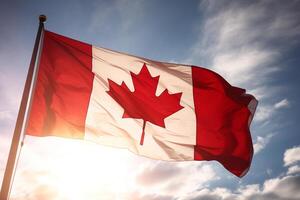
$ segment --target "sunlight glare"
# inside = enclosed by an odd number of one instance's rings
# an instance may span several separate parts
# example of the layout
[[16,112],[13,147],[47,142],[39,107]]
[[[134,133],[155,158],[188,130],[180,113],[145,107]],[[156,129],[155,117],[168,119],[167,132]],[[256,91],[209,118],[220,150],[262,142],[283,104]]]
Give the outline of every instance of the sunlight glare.
[[96,197],[117,199],[118,195],[127,192],[134,183],[134,172],[133,161],[131,153],[126,150],[107,147],[84,141],[48,137],[46,138],[37,138],[29,137],[26,142],[22,151],[21,162],[18,171],[30,170],[33,176],[39,176],[38,171],[43,171],[46,173],[41,177],[36,177],[39,182],[54,190],[57,195],[64,199],[95,199]]

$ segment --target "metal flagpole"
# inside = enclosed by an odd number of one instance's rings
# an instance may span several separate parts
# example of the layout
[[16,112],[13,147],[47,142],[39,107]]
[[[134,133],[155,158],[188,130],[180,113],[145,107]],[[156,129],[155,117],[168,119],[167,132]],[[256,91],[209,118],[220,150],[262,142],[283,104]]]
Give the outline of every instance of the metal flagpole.
[[16,162],[22,145],[23,140],[24,132],[26,125],[28,112],[28,108],[30,108],[30,104],[29,99],[32,95],[32,91],[34,87],[35,77],[37,73],[36,68],[40,44],[42,36],[44,29],[44,23],[46,20],[46,15],[39,15],[39,25],[33,51],[29,68],[22,97],[17,119],[13,136],[10,149],[5,171],[3,179],[2,184],[0,195],[0,200],[8,200],[16,166]]

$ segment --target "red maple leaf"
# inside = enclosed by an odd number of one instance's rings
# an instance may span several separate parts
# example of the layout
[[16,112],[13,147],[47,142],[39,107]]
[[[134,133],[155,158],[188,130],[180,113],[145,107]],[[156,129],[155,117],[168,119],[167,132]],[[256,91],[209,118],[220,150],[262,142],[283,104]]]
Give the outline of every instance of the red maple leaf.
[[179,103],[182,95],[182,93],[169,94],[168,90],[166,89],[158,96],[155,95],[159,79],[160,76],[152,77],[145,63],[138,75],[130,72],[135,90],[132,93],[127,86],[123,81],[121,85],[116,84],[116,83],[109,79],[108,80],[109,86],[109,90],[107,92],[117,103],[123,107],[124,111],[122,118],[136,118],[143,119],[143,128],[141,137],[140,141],[140,145],[143,145],[144,139],[146,122],[149,122],[159,126],[165,128],[164,119],[169,116],[183,108]]

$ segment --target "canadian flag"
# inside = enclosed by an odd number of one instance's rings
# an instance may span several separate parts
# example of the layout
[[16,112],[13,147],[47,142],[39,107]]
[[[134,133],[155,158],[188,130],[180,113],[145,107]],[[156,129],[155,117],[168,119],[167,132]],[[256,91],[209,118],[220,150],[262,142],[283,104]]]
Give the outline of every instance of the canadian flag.
[[232,86],[219,75],[207,69],[199,67],[159,62],[106,49],[97,47],[62,36],[49,31],[44,31],[38,72],[26,134],[34,136],[56,136],[83,139],[110,146],[126,148],[135,153],[154,159],[183,161],[184,160],[217,160],[227,169],[234,174],[241,177],[248,171],[251,163],[253,152],[252,142],[249,128],[257,103],[254,97],[245,93],[245,90]]

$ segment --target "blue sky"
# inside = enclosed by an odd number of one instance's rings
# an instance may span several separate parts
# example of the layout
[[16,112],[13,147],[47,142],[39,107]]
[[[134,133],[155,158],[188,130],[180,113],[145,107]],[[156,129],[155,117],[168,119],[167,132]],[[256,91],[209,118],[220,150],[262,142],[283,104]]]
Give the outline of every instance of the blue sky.
[[300,116],[299,99],[300,72],[298,68],[300,61],[300,12],[300,1],[267,1],[179,1],[137,0],[101,1],[40,1],[29,0],[25,1],[1,1],[0,16],[0,175],[2,179],[10,143],[37,29],[39,13],[47,15],[46,29],[95,45],[129,53],[162,61],[190,64],[207,67],[219,73],[233,85],[244,88],[258,98],[259,104],[251,129],[255,152],[251,168],[248,174],[240,180],[227,172],[216,162],[167,163],[138,157],[124,150],[114,149],[102,146],[57,138],[42,138],[26,137],[24,148],[21,155],[12,191],[12,199],[100,199],[143,199],[149,200],[160,199],[176,199],[180,200],[205,199],[299,199],[300,173],[300,139],[298,125]]

